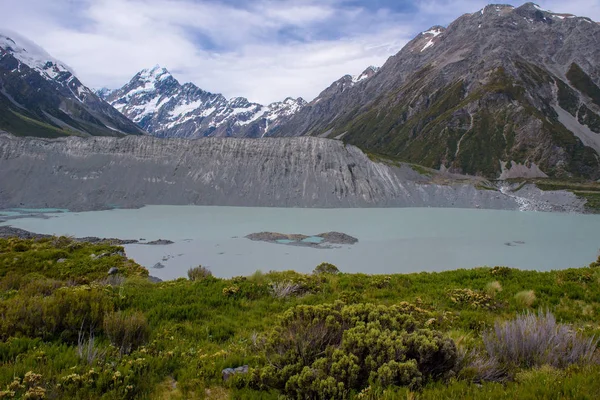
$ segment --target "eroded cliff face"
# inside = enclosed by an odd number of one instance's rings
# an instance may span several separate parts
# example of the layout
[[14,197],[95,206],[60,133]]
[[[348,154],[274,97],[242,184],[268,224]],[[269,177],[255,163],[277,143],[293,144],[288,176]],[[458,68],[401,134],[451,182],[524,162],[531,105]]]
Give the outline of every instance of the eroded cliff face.
[[[306,207],[378,207],[429,206],[517,209],[523,204],[513,195],[507,195],[498,191],[478,190],[470,183],[435,185],[406,165],[392,166],[372,161],[356,147],[333,140],[308,137],[251,139],[211,138],[192,140],[139,137],[111,138],[107,137],[46,139],[18,138],[4,134],[0,136],[0,208],[21,207],[59,207],[74,210],[86,210],[110,207],[137,207],[147,204]],[[549,210],[581,208],[581,202],[568,194],[547,203],[543,193],[536,191],[528,196],[535,198],[530,209],[545,209]]]

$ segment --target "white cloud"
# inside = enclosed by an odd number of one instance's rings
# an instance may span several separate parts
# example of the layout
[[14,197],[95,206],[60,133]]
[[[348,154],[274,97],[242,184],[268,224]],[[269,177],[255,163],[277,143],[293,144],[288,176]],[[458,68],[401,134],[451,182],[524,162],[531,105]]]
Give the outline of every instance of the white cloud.
[[[344,74],[357,74],[370,65],[381,65],[417,33],[437,24],[445,25],[464,13],[473,12],[484,6],[487,2],[475,0],[416,0],[413,5],[417,11],[407,12],[385,9],[373,10],[355,5],[347,6],[344,0],[263,0],[241,3],[239,7],[213,1],[167,0],[16,0],[3,0],[4,26],[32,39],[57,58],[72,66],[85,84],[94,87],[119,87],[141,69],[158,64],[168,68],[182,83],[190,81],[206,90],[222,93],[228,97],[241,96],[264,103],[280,100],[288,96],[301,96],[309,100]],[[568,3],[551,0],[537,2],[543,7],[559,12],[570,12],[600,19],[600,0],[572,0]]]

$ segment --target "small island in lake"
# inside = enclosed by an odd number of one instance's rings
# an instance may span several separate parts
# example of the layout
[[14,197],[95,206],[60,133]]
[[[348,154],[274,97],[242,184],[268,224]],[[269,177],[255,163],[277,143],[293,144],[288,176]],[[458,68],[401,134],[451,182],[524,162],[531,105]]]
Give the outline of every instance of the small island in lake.
[[346,234],[338,232],[330,232],[313,235],[293,234],[288,234],[272,232],[260,232],[250,234],[244,237],[254,241],[262,241],[272,243],[299,246],[322,248],[331,248],[331,245],[342,245],[347,244],[351,245],[357,243],[359,239]]

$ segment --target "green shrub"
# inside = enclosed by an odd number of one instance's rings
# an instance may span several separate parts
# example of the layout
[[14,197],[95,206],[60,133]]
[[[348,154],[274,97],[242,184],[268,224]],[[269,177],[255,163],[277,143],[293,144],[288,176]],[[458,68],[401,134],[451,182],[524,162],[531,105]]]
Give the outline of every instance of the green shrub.
[[320,264],[313,270],[313,275],[326,274],[330,274],[335,275],[340,273],[339,269],[334,265],[329,263],[324,262]]
[[60,338],[65,341],[72,343],[76,342],[79,330],[93,331],[102,327],[104,315],[114,308],[111,296],[98,287],[82,286],[74,287],[63,287],[56,290],[49,296],[32,296],[25,292],[4,301],[0,302],[0,313],[3,317],[0,321],[0,337],[5,339],[11,336],[22,335],[30,337],[39,337],[45,339]]
[[453,341],[436,331],[422,328],[432,314],[407,303],[403,303],[389,307],[371,304],[345,305],[338,301],[334,304],[294,307],[285,313],[280,323],[266,338],[264,351],[268,361],[268,366],[255,370],[249,380],[250,384],[258,387],[275,388],[294,398],[348,398],[351,392],[361,390],[372,384],[380,386],[405,385],[416,389],[429,380],[442,379],[453,375],[457,359],[456,347]]
[[234,285],[229,287],[223,288],[222,292],[224,296],[228,297],[232,297],[236,295],[240,290],[240,287],[236,285]]
[[448,295],[452,301],[458,304],[480,309],[493,309],[495,306],[491,297],[487,294],[482,292],[469,289],[455,289],[449,291]]
[[117,311],[106,316],[104,322],[104,330],[112,345],[119,349],[120,354],[128,354],[133,350],[146,343],[150,332],[146,318],[142,312],[127,312]]
[[189,269],[187,274],[190,281],[198,281],[210,278],[212,278],[212,272],[208,269],[200,265],[199,266],[192,268]]
[[505,277],[509,277],[507,276],[511,275],[512,269],[508,267],[502,266],[495,266],[490,270],[490,274],[494,276]]

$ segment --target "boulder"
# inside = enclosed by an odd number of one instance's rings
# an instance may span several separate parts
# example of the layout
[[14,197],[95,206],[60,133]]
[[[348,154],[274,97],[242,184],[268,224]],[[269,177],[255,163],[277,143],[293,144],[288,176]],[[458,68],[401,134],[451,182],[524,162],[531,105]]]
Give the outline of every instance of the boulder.
[[227,368],[222,370],[222,373],[223,381],[226,381],[234,375],[239,374],[245,374],[249,372],[249,367],[248,365],[244,365],[236,368]]

